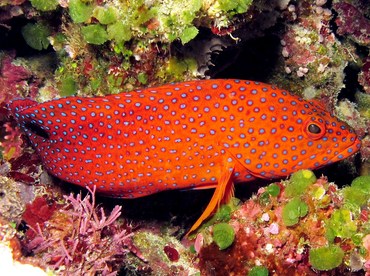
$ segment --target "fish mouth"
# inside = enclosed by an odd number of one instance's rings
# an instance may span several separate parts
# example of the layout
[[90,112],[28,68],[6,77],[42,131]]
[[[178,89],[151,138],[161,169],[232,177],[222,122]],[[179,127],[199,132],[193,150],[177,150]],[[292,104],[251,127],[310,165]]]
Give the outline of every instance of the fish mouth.
[[[317,162],[322,164],[319,165],[315,165],[310,168],[314,170],[321,168],[325,166],[345,159],[353,155],[354,155],[360,150],[361,146],[361,140],[356,137],[356,139],[349,145],[345,148],[329,159],[325,160],[321,159],[321,160]],[[305,161],[306,161],[311,158],[309,157],[308,157],[303,160],[303,164],[294,166],[293,169],[294,170],[304,169],[305,167]],[[324,149],[324,150],[318,153],[317,155],[326,155],[328,149]]]
[[[322,164],[319,168],[326,165],[334,163],[338,161],[343,160],[353,155],[354,155],[360,150],[361,146],[361,141],[357,136],[351,145],[350,143],[350,145],[339,152],[334,156],[326,161],[326,163]],[[327,152],[326,151],[326,150],[322,152],[323,153]]]

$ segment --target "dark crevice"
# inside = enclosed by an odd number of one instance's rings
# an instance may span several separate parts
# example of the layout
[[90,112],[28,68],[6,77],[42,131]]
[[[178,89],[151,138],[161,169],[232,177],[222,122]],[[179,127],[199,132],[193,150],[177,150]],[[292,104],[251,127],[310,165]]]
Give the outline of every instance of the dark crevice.
[[356,64],[352,63],[350,63],[344,70],[345,77],[344,80],[344,88],[342,88],[338,96],[338,100],[347,99],[353,102],[355,102],[355,92],[361,90],[362,88],[357,79],[360,69]]
[[211,78],[236,78],[262,81],[266,81],[273,72],[278,61],[280,48],[280,40],[278,36],[273,35],[269,35],[264,37],[249,40],[242,44],[235,47],[229,47],[221,53],[213,57],[212,61],[215,65],[210,71]]

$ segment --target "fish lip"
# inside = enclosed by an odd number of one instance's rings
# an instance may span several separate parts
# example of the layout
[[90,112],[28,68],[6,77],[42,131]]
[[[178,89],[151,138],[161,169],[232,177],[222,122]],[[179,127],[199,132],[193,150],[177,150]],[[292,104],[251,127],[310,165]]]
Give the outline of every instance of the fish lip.
[[[361,141],[357,136],[356,139],[348,146],[344,149],[339,152],[338,153],[338,154],[327,160],[320,165],[316,167],[312,167],[313,170],[319,169],[327,165],[335,163],[335,162],[343,160],[358,153],[359,150],[361,146],[361,143]],[[295,170],[304,169],[304,167],[302,166],[295,166],[294,168]],[[351,155],[347,155],[350,148],[354,149],[353,150],[353,152]],[[319,152],[318,154],[322,154],[326,152],[327,149],[323,149],[325,150]],[[341,155],[342,155],[346,156],[342,158],[337,157]],[[310,158],[309,156],[303,160],[306,160]],[[356,145],[360,145],[360,146],[358,146]]]
[[[343,160],[351,156],[352,156],[356,155],[359,151],[361,147],[361,141],[357,136],[356,138],[352,144],[351,144],[347,147],[341,151],[336,155],[330,159],[324,164],[322,165],[331,164],[335,162]],[[353,151],[349,156],[348,154],[348,150],[352,148],[353,150]],[[340,158],[338,157],[342,155],[344,155],[344,157]]]

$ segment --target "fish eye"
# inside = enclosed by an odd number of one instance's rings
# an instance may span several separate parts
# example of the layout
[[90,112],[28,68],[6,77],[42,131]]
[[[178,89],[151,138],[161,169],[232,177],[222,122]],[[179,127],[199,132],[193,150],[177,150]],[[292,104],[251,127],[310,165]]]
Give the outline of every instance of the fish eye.
[[321,128],[316,124],[311,123],[311,124],[308,125],[307,129],[310,133],[315,134],[319,134],[321,132]]
[[321,138],[325,135],[326,131],[326,128],[324,123],[322,123],[314,118],[310,118],[304,123],[303,128],[303,132],[311,139],[316,140]]
[[45,139],[49,139],[50,138],[49,133],[42,128],[38,125],[32,122],[27,122],[24,124],[24,128],[36,135],[41,137]]

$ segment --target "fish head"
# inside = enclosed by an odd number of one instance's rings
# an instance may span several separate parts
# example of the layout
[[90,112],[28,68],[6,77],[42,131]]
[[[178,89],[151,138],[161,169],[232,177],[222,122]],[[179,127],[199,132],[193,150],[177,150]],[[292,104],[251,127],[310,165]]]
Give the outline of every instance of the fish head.
[[354,154],[360,150],[361,142],[352,128],[346,124],[314,102],[313,101],[302,103],[302,110],[307,107],[307,111],[302,116],[302,123],[299,130],[300,134],[296,136],[300,152],[300,159],[295,166],[291,166],[293,171],[303,168],[316,169],[335,162],[340,161]]
[[[251,175],[260,178],[281,178],[301,169],[317,169],[329,164],[342,160],[358,152],[361,146],[361,142],[352,128],[328,112],[320,105],[312,101],[307,101],[288,92],[275,89],[273,93],[279,96],[270,99],[259,106],[258,112],[245,114],[243,128],[240,128],[239,137],[243,137],[244,141],[238,141],[238,147],[230,146],[228,150]],[[266,98],[266,93],[262,95]]]

